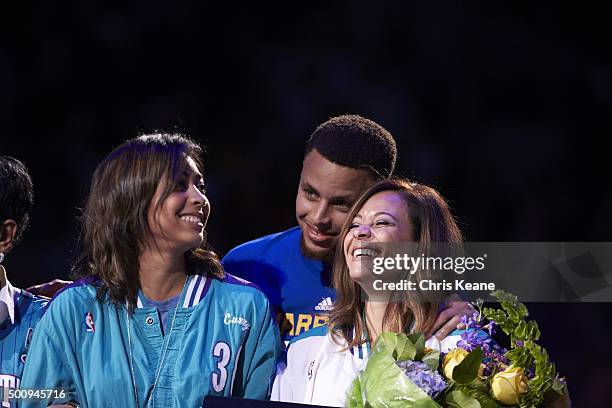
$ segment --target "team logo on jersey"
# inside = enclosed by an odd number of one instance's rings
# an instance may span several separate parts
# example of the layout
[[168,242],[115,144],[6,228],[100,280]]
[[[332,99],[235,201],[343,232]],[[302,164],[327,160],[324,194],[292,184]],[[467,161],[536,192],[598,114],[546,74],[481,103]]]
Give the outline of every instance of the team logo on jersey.
[[241,326],[242,327],[242,331],[244,331],[248,330],[251,326],[249,322],[244,317],[240,316],[234,316],[230,313],[226,313],[224,316],[224,324],[227,325],[236,324]]
[[326,298],[322,298],[321,302],[320,302],[315,306],[315,310],[320,311],[329,311],[333,310],[333,303],[332,298],[328,297]]
[[95,331],[95,326],[94,322],[93,315],[91,312],[87,312],[85,315],[85,323],[87,327],[86,331],[89,332],[94,333]]
[[313,379],[312,378],[313,372],[313,367],[315,363],[315,360],[313,360],[309,365],[307,373],[308,379],[309,380]]

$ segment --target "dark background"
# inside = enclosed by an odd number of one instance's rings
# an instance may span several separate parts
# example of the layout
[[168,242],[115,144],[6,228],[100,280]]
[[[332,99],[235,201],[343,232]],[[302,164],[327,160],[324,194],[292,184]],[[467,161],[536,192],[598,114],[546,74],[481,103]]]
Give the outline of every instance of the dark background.
[[[153,130],[183,131],[207,147],[205,174],[213,212],[208,229],[211,244],[222,254],[241,242],[295,225],[294,200],[305,141],[317,125],[336,114],[359,113],[380,123],[394,134],[399,148],[398,173],[431,183],[449,199],[468,241],[610,241],[612,196],[608,180],[610,164],[608,145],[612,96],[611,14],[608,6],[526,2],[436,2],[373,4],[362,2],[311,2],[277,6],[156,1],[84,1],[43,2],[3,7],[0,18],[0,154],[10,154],[27,163],[35,182],[36,202],[30,230],[5,262],[11,281],[20,288],[55,277],[67,277],[77,230],[76,216],[96,164],[120,141]],[[542,324],[542,342],[567,378],[576,407],[607,406],[612,379],[609,318],[612,304],[531,304],[532,315]]]

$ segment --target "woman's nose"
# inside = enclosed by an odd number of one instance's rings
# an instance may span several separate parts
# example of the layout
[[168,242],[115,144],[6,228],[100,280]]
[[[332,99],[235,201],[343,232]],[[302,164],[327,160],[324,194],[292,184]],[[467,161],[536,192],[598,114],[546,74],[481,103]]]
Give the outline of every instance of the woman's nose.
[[369,238],[371,235],[370,225],[360,225],[355,231],[355,236],[358,238]]

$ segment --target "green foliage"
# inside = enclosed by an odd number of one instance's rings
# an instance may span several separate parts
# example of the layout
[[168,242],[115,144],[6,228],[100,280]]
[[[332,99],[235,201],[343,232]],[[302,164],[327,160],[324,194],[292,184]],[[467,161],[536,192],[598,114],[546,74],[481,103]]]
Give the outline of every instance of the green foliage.
[[[465,408],[503,408],[500,402],[496,401],[491,394],[491,383],[494,375],[499,371],[504,370],[505,366],[494,367],[495,371],[483,380],[477,376],[484,356],[483,351],[479,348],[474,349],[453,370],[452,379],[444,392],[435,401],[403,374],[396,361],[416,360],[424,362],[433,370],[439,370],[440,362],[440,351],[425,351],[425,337],[420,332],[407,336],[403,334],[382,333],[374,346],[365,371],[359,373],[347,395],[347,406],[352,408],[385,407],[398,407],[437,408],[442,407]],[[501,304],[501,309],[483,308],[481,301],[476,305],[479,312],[478,321],[482,325],[481,318],[485,318],[496,323],[510,339],[511,349],[505,354],[512,365],[534,374],[528,382],[528,390],[520,399],[519,408],[531,408],[540,407],[545,400],[550,400],[566,392],[565,383],[559,378],[554,365],[549,359],[547,351],[537,343],[540,337],[540,331],[536,322],[527,319],[529,315],[527,307],[518,301],[517,297],[501,290],[491,293]]]
[[536,343],[540,337],[540,331],[536,322],[526,320],[529,314],[526,306],[518,301],[517,297],[503,291],[496,291],[491,294],[500,302],[502,310],[486,308],[482,311],[485,317],[496,322],[505,334],[510,337],[512,349],[506,353],[506,357],[511,361],[513,365],[527,370],[534,369],[535,376],[529,380],[527,393],[520,399],[520,408],[526,408],[538,407],[542,404],[544,395],[552,386],[557,375],[554,364],[549,361],[548,354],[545,349]]
[[399,361],[414,360],[417,354],[417,348],[411,341],[407,341],[402,344],[402,348],[394,351],[394,358]]
[[444,402],[447,407],[458,408],[481,408],[481,404],[475,398],[465,394],[460,390],[454,390],[447,394],[446,394]]
[[413,337],[386,332],[382,332],[374,346],[374,350],[383,349],[392,354],[393,358],[399,361],[414,360],[418,353],[419,354],[424,355],[424,342],[419,342],[419,336],[411,335]]
[[433,350],[423,356],[422,361],[423,362],[429,366],[432,370],[438,370],[440,362],[440,352],[436,350]]
[[[425,343],[425,338],[423,333],[417,333],[413,333],[407,336],[410,341],[414,344],[416,352],[415,355],[414,360],[420,361],[424,355]],[[401,359],[402,361],[407,359]]]
[[465,385],[455,384],[452,389],[460,390],[463,394],[468,395],[478,401],[481,408],[497,408],[501,406],[490,396],[488,386],[484,383],[479,381],[475,381],[470,384]]
[[454,368],[452,374],[453,380],[460,384],[469,384],[477,379],[479,369],[482,362],[483,356],[483,352],[481,348],[476,348],[465,357],[463,361]]
[[[431,398],[408,378],[396,364],[396,361],[413,360],[417,354],[425,355],[423,335],[413,335],[409,337],[403,334],[389,333],[381,333],[367,362],[366,369],[358,374],[348,392],[346,405],[351,408],[390,408],[394,407],[401,408],[440,408],[439,404]],[[439,359],[439,352],[435,358]],[[431,358],[435,357],[434,353]]]

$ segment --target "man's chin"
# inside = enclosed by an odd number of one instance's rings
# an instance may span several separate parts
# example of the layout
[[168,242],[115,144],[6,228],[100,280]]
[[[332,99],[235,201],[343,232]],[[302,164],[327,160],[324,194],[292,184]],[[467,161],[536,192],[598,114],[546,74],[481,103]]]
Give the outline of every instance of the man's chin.
[[303,236],[301,237],[300,243],[301,253],[307,258],[318,260],[325,262],[332,262],[334,255],[335,247],[325,248],[315,247],[311,244],[307,244]]

